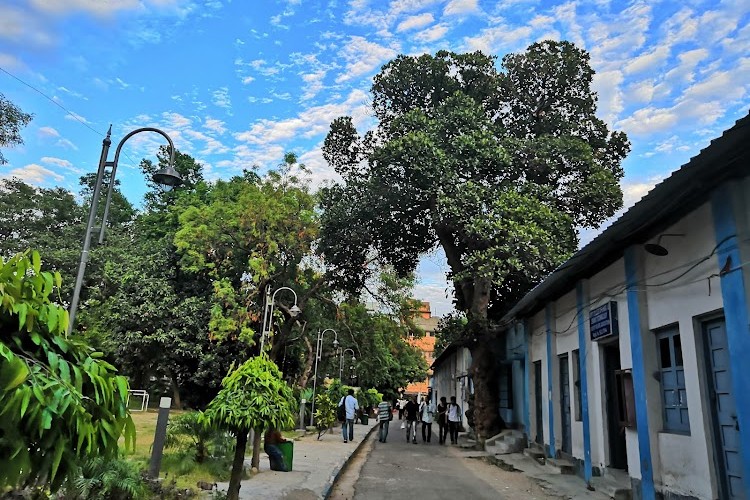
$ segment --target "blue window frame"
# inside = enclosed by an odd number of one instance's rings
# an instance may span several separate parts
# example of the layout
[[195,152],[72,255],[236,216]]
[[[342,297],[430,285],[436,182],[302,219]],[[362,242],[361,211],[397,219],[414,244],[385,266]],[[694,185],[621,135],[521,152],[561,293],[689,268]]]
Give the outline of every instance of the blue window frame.
[[656,332],[657,351],[659,367],[663,410],[663,430],[667,432],[684,433],[689,434],[690,430],[682,351],[680,334],[677,325]]

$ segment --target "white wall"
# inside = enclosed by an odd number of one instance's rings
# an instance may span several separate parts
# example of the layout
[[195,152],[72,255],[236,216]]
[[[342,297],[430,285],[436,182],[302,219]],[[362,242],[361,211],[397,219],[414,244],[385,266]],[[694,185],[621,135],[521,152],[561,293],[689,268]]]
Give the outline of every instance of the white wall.
[[[677,493],[703,498],[712,498],[716,495],[706,472],[713,470],[710,446],[710,399],[702,380],[704,376],[702,338],[700,330],[696,331],[695,318],[722,308],[722,297],[718,276],[707,278],[719,271],[715,256],[710,256],[716,243],[710,206],[705,204],[663,233],[685,235],[678,237],[663,237],[661,244],[669,250],[669,255],[662,257],[647,255],[645,270],[648,278],[646,290],[649,305],[648,324],[651,331],[661,327],[678,324],[681,338],[690,426],[690,436],[663,432],[661,414],[651,424],[658,432],[658,442],[660,477],[655,478],[657,484]],[[646,367],[647,376],[659,368],[656,364]],[[693,269],[673,283],[668,283],[694,266]],[[656,352],[655,339],[651,346],[643,346]]]

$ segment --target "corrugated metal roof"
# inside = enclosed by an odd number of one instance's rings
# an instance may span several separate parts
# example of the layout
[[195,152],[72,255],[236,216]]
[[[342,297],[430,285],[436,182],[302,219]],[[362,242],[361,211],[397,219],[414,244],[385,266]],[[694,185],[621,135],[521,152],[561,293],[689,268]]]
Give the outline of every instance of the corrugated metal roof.
[[729,179],[750,176],[750,114],[738,121],[688,162],[659,184],[592,241],[576,253],[522,299],[502,318],[504,323],[534,313],[542,308],[546,302],[556,299],[571,290],[579,280],[590,277],[622,257],[625,248],[631,245],[643,244],[708,200],[708,193]]

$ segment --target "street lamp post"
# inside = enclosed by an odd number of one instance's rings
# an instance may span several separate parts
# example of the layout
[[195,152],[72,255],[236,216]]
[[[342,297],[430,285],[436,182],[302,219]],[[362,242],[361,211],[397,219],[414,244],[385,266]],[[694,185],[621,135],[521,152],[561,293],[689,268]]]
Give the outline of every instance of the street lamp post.
[[333,328],[329,328],[318,332],[317,338],[316,351],[314,375],[314,382],[312,400],[310,423],[310,426],[314,426],[314,417],[315,401],[317,381],[317,377],[318,363],[321,358],[323,341],[324,334],[329,331],[334,332],[334,338],[333,345],[335,349],[338,345],[337,333]]
[[139,132],[154,132],[163,136],[169,144],[170,158],[168,166],[154,173],[153,179],[157,184],[173,188],[183,181],[174,167],[175,148],[171,139],[166,133],[159,129],[151,127],[145,127],[137,129],[129,133],[121,140],[116,149],[114,161],[107,161],[108,154],[111,143],[111,124],[102,145],[102,151],[100,157],[96,181],[94,188],[77,276],[69,313],[69,321],[66,336],[71,333],[74,325],[84,276],[89,257],[91,238],[95,225],[101,189],[104,182],[105,173],[107,168],[111,168],[108,184],[108,192],[98,242],[103,243],[112,194],[115,184],[115,176],[121,149],[126,140]]
[[339,379],[343,381],[343,371],[344,357],[347,351],[351,351],[352,357],[352,363],[356,362],[356,359],[354,350],[350,348],[348,348],[343,351],[342,352],[340,356],[340,362]]
[[284,286],[277,289],[271,294],[271,288],[269,284],[266,288],[266,292],[264,312],[263,323],[262,327],[260,352],[264,353],[264,342],[267,333],[270,333],[270,328],[272,328],[273,316],[273,311],[275,303],[275,294],[282,290],[290,290],[294,296],[294,305],[290,308],[289,313],[292,318],[296,317],[301,311],[297,304],[297,297],[296,293],[293,289]]

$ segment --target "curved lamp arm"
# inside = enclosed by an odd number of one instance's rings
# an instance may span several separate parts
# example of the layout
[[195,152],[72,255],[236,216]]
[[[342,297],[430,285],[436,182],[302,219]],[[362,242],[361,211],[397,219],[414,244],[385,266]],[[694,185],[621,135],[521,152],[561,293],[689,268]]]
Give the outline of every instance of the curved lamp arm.
[[[106,166],[112,166],[103,218],[98,242],[103,244],[112,195],[115,185],[115,177],[121,150],[125,142],[131,137],[142,132],[154,132],[163,136],[169,144],[170,158],[168,166],[165,170],[169,171],[166,176],[173,178],[169,181],[164,181],[169,185],[178,185],[181,181],[179,175],[174,169],[175,148],[172,139],[163,131],[157,128],[151,127],[143,127],[132,131],[123,137],[116,148],[113,162],[106,162]],[[161,171],[154,175],[154,181],[159,182],[156,177]]]
[[264,318],[261,339],[261,346],[260,353],[264,352],[264,343],[267,332],[269,334],[272,325],[273,311],[275,303],[275,297],[278,292],[282,290],[286,290],[291,291],[294,297],[294,305],[290,308],[289,313],[292,318],[296,317],[301,311],[297,304],[298,297],[296,293],[292,288],[284,286],[277,289],[270,295],[270,284],[266,289],[266,308],[268,309],[267,314],[264,314]]

